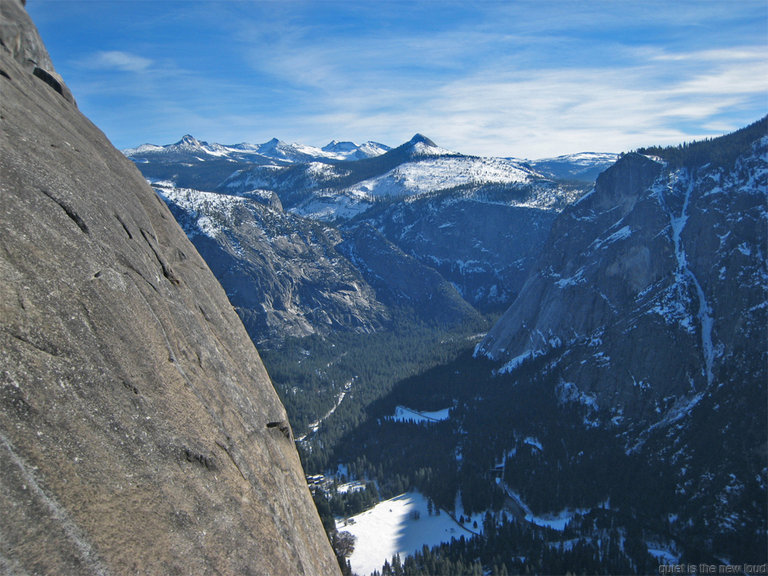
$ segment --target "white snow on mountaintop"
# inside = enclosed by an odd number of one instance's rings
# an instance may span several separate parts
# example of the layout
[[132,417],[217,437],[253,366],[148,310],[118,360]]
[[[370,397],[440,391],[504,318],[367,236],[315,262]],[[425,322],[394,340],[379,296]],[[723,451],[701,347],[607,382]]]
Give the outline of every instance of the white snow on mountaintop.
[[[525,182],[537,174],[514,160],[463,156],[441,156],[418,159],[404,163],[383,175],[360,182],[347,189],[352,193],[365,194],[374,197],[406,195],[418,194],[465,185],[473,185],[493,183],[505,184],[521,182]],[[421,143],[416,143],[417,147],[426,146]]]
[[187,235],[201,233],[214,239],[226,229],[226,223],[214,221],[208,214],[215,212],[227,214],[236,206],[248,202],[246,198],[190,189],[173,187],[172,182],[153,182],[152,184],[155,190],[163,199],[167,203],[173,203],[192,216],[197,229],[185,229]]
[[434,157],[447,155],[452,156],[458,155],[457,153],[440,147],[427,137],[419,133],[417,133],[407,142],[397,148],[397,150],[404,151],[413,158],[421,156],[427,156]]
[[[512,158],[482,157],[466,156],[440,147],[424,135],[416,134],[413,138],[396,149],[406,153],[406,157],[399,166],[388,172],[358,183],[342,193],[359,199],[403,195],[407,196],[466,185],[503,184],[526,182],[533,178],[572,178],[589,180],[615,161],[618,154],[587,152],[531,161]],[[385,145],[371,141],[358,145],[350,141],[332,141],[322,148],[296,143],[287,143],[275,138],[261,144],[245,143],[226,145],[201,141],[188,134],[178,142],[168,145],[143,144],[137,147],[123,150],[124,154],[139,164],[151,163],[156,160],[174,162],[191,161],[203,163],[207,160],[219,159],[268,167],[282,168],[295,164],[311,165],[310,174],[322,169],[318,165],[328,166],[333,163],[361,160],[383,155],[393,149]],[[533,203],[540,208],[541,203],[538,199]],[[261,185],[254,182],[251,187]]]
[[125,156],[130,156],[143,153],[152,152],[158,152],[164,150],[164,146],[161,146],[153,144],[143,144],[134,148],[125,149],[122,151]]
[[430,142],[419,141],[412,145],[411,151],[414,156],[433,156],[456,155],[456,153],[438,146]]
[[[484,199],[478,196],[480,201],[541,210],[552,210],[577,201],[584,192],[577,187],[561,186],[551,182],[525,164],[511,159],[466,156],[450,153],[444,156],[410,154],[408,159],[385,173],[363,180],[341,189],[320,189],[301,204],[292,207],[288,210],[302,216],[327,221],[351,218],[365,211],[382,198],[404,198],[407,203],[427,194],[466,187],[465,191],[470,197],[481,186],[490,185],[507,186],[526,185],[537,182],[542,185],[529,186],[520,198],[511,197],[504,201]],[[339,165],[331,166],[321,162],[306,164],[308,175],[318,181],[333,182],[342,169]],[[264,187],[263,181],[242,181],[233,177],[233,187],[240,188]],[[430,148],[429,144],[417,142],[413,146]],[[346,175],[355,174],[352,165]]]
[[180,141],[170,145],[163,146],[159,146],[152,144],[143,144],[136,148],[127,149],[122,152],[129,157],[141,154],[170,152],[177,153],[183,152],[193,154],[203,154],[213,156],[224,156],[235,150],[233,149],[216,143],[212,144],[200,141],[187,133]]
[[295,143],[286,143],[277,139],[273,139],[268,142],[260,145],[255,146],[255,150],[263,156],[295,162],[305,162],[317,159],[342,160],[357,159],[364,156],[354,156],[361,149],[353,144],[354,148],[347,151],[342,151],[326,150],[326,147],[322,148]]
[[595,179],[598,174],[616,162],[620,155],[613,153],[584,152],[548,158],[526,161],[528,165],[549,177],[583,180],[587,181]]
[[323,152],[334,157],[339,160],[353,160],[371,157],[378,156],[390,150],[390,147],[373,141],[368,141],[360,145],[348,141],[342,142],[334,140],[322,148]]
[[[123,154],[131,158],[145,155],[172,154],[182,153],[218,157],[232,157],[245,160],[250,156],[259,156],[291,163],[310,162],[314,160],[348,161],[378,156],[390,149],[385,145],[370,141],[358,146],[352,142],[332,142],[322,148],[296,143],[287,143],[275,138],[261,144],[242,143],[231,145],[223,145],[198,140],[190,135],[185,135],[181,140],[173,144],[162,146],[151,144],[143,144],[137,147],[123,150]],[[201,162],[204,158],[197,157]]]
[[224,157],[236,152],[242,153],[245,150],[240,150],[235,147],[223,146],[219,144],[210,144],[206,142],[202,142],[190,135],[185,135],[181,140],[173,144],[163,146],[159,146],[154,144],[143,144],[135,148],[126,149],[122,151],[124,155],[130,158],[148,155],[154,156],[165,154],[182,154],[196,155],[197,160],[204,161],[200,156]]
[[591,166],[597,163],[605,163],[612,164],[617,160],[619,155],[615,153],[585,152],[563,155],[555,157],[527,160],[534,164],[549,162],[553,162],[568,163],[585,166]]
[[[322,148],[298,143],[287,143],[276,138],[260,144],[242,143],[226,145],[201,141],[188,134],[178,142],[166,145],[159,145],[147,143],[121,151],[128,157],[182,152],[202,154],[217,157],[233,155],[242,158],[248,155],[258,155],[286,162],[309,162],[313,160],[350,161],[379,156],[393,149],[389,146],[373,141],[367,141],[359,145],[353,142],[332,140]],[[616,161],[619,155],[614,153],[584,152],[536,160],[493,157],[464,157],[485,162],[511,163],[522,169],[535,169],[539,166],[559,165],[568,166],[577,174],[579,166],[588,171],[598,165],[606,167]],[[412,139],[404,144],[414,159],[420,157],[461,156],[461,154],[442,148],[426,137],[417,133]]]

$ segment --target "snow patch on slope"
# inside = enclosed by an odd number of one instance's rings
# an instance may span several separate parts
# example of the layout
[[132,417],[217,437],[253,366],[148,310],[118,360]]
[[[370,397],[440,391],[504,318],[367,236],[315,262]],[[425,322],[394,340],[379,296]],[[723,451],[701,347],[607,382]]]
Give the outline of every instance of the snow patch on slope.
[[403,406],[396,406],[394,417],[388,417],[393,421],[397,422],[422,423],[432,423],[442,421],[448,419],[450,409],[447,408],[435,411],[419,411]]
[[175,204],[189,214],[196,228],[186,227],[185,232],[189,235],[200,233],[214,239],[227,231],[227,223],[217,221],[209,215],[214,212],[228,214],[237,206],[246,204],[247,199],[241,197],[184,188],[176,188],[172,186],[167,186],[168,182],[155,182],[154,189],[165,202]]
[[429,515],[427,500],[418,492],[409,492],[380,503],[373,508],[346,520],[336,519],[336,528],[340,531],[347,531],[356,537],[355,549],[349,560],[353,571],[360,575],[369,574],[375,570],[380,570],[385,560],[390,561],[395,554],[400,554],[402,558],[419,550],[425,545],[431,547],[461,536],[469,537],[473,535],[472,531],[460,524],[444,511],[438,515]]
[[374,196],[390,196],[413,195],[461,186],[493,183],[508,184],[528,181],[534,173],[516,161],[494,158],[480,158],[457,156],[444,156],[435,158],[431,157],[403,164],[381,176],[365,180],[349,188],[349,192],[356,192]]

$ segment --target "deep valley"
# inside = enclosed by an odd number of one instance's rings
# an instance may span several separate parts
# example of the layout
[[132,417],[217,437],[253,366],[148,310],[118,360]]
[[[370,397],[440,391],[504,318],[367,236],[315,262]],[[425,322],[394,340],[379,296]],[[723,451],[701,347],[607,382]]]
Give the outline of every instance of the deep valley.
[[[171,146],[142,147],[127,151],[173,212],[219,278],[260,352],[292,420],[307,475],[326,478],[312,490],[338,553],[338,520],[411,490],[424,495],[431,509],[460,517],[481,515],[478,533],[402,558],[387,558],[384,574],[402,560],[409,574],[458,573],[465,571],[647,573],[666,563],[765,561],[767,446],[766,402],[766,145],[766,119],[720,139],[669,148],[652,148],[621,155],[592,155],[537,161],[470,157],[444,150],[420,134],[398,148],[377,147],[368,157],[328,158],[318,150],[272,141],[281,157],[244,157],[232,147],[203,143],[189,137]],[[392,419],[398,406],[422,412],[449,410],[446,419]],[[337,489],[351,479],[360,483],[355,491]]]

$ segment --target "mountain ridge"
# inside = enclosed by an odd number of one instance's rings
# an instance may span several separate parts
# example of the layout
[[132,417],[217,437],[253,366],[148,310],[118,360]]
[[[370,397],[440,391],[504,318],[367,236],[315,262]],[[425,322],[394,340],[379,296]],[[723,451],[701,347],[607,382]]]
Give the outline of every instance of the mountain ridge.
[[[412,296],[422,291],[415,279],[432,277],[439,286],[447,280],[454,287],[440,292],[446,310],[457,309],[453,289],[471,306],[483,311],[496,308],[519,289],[541,235],[557,211],[586,192],[587,184],[561,184],[542,177],[522,163],[513,160],[478,158],[444,151],[419,133],[411,140],[376,157],[330,164],[314,160],[306,164],[259,166],[216,156],[198,161],[166,155],[136,163],[179,220],[198,248],[207,256],[251,334],[260,345],[282,340],[286,336],[326,335],[330,329],[365,333],[385,329],[392,317],[392,307],[412,308]],[[360,243],[366,238],[408,265],[413,272],[410,287],[390,268],[387,274],[371,276],[362,259],[350,260],[352,254],[369,253]],[[312,272],[299,271],[285,250],[290,244],[297,254],[313,253],[327,255],[305,263]],[[162,150],[173,155],[180,146],[211,147],[189,137]],[[258,252],[270,253],[277,266],[256,264]],[[194,170],[194,186],[185,186],[184,170]],[[377,234],[355,232],[362,226],[373,226]],[[335,286],[357,287],[334,296]],[[421,244],[443,242],[446,247],[433,249]],[[485,265],[484,259],[498,249],[500,255]],[[267,199],[278,210],[273,212],[261,207]],[[229,175],[220,186],[212,183],[229,171]],[[486,228],[472,224],[478,218],[485,219]],[[320,279],[347,278],[340,284]],[[280,269],[280,281],[270,271]],[[509,223],[518,232],[504,231]],[[309,223],[331,221],[323,226]]]
[[[395,147],[390,146],[371,140],[366,141],[359,145],[352,141],[331,140],[326,145],[319,147],[297,143],[287,143],[275,137],[261,144],[242,142],[235,144],[210,143],[198,139],[190,134],[185,134],[178,142],[162,145],[147,143],[121,150],[127,157],[133,158],[146,151],[157,152],[186,143],[219,147],[223,149],[236,149],[257,151],[262,147],[273,147],[280,144],[318,152],[315,160],[330,160],[341,159],[358,160],[396,150],[413,149],[420,145],[427,149],[432,148],[437,149],[437,153],[474,158],[479,158],[479,156],[446,150],[437,145],[432,139],[420,133],[416,133],[407,141]],[[574,170],[594,168],[596,163],[605,167],[618,158],[618,153],[584,151],[570,154],[532,159],[491,156],[495,158],[525,162],[534,167],[543,163],[575,163],[580,165]],[[367,147],[380,152],[364,156],[349,156],[349,152],[354,152]],[[321,152],[340,153],[341,157],[327,156]]]
[[202,153],[213,156],[233,156],[236,160],[251,157],[251,161],[260,156],[279,162],[290,162],[323,161],[328,162],[357,160],[382,154],[388,151],[390,147],[371,141],[367,141],[360,145],[350,142],[338,142],[334,140],[321,148],[295,143],[287,143],[275,137],[261,144],[254,144],[243,142],[236,144],[227,144],[211,143],[199,140],[190,134],[185,134],[180,140],[172,144],[160,145],[145,143],[133,148],[128,148],[121,151],[127,156],[137,162],[147,161],[147,156],[154,157],[175,153]]

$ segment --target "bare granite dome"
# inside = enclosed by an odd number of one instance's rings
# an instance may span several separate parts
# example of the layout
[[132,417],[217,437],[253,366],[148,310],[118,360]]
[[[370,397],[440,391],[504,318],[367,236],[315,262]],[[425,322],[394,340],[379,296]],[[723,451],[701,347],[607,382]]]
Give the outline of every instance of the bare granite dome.
[[307,488],[286,415],[255,348],[217,281],[173,218],[136,169],[75,106],[64,83],[56,76],[41,40],[19,0],[0,0],[0,427],[0,572],[67,574],[335,574],[339,570]]

